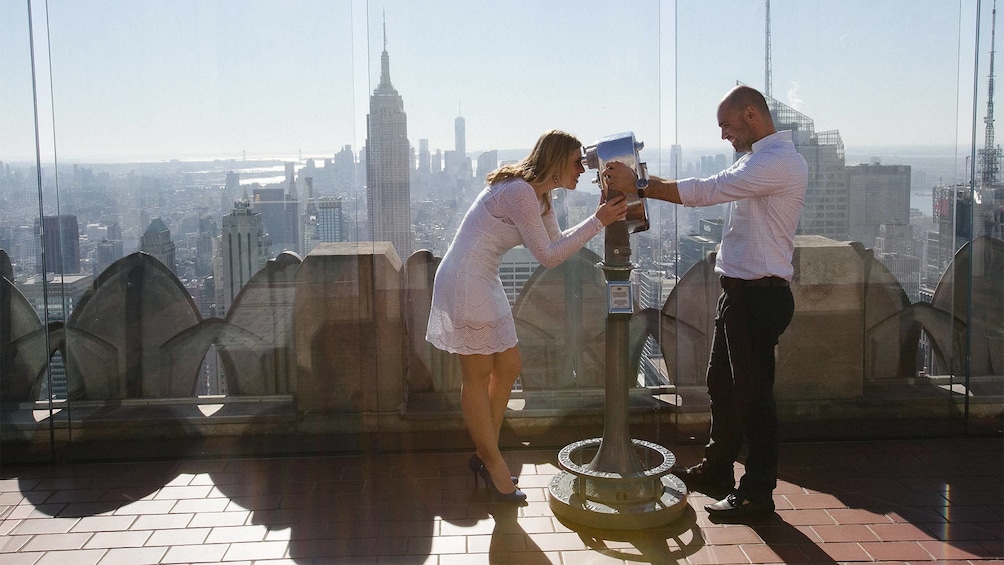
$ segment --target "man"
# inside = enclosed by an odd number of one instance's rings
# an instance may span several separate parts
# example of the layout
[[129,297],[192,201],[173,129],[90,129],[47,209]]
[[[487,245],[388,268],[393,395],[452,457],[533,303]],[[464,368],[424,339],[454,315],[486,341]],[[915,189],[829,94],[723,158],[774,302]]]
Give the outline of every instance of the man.
[[[689,488],[717,497],[728,492],[726,497],[705,507],[711,516],[726,521],[774,511],[772,492],[776,486],[778,457],[776,405],[773,396],[776,342],[791,321],[794,305],[789,283],[793,273],[794,236],[803,206],[808,177],[806,162],[793,145],[790,131],[776,132],[764,95],[749,86],[737,86],[727,93],[718,106],[717,116],[722,139],[730,141],[736,151],[746,153],[726,170],[709,178],[673,181],[652,177],[647,184],[637,179],[630,167],[613,162],[603,171],[609,188],[622,192],[638,192],[640,196],[696,207],[730,202],[728,219],[715,266],[723,291],[718,301],[714,337],[707,372],[712,418],[710,438],[702,463],[678,472]],[[748,449],[744,475],[736,489],[733,468],[745,439]]]

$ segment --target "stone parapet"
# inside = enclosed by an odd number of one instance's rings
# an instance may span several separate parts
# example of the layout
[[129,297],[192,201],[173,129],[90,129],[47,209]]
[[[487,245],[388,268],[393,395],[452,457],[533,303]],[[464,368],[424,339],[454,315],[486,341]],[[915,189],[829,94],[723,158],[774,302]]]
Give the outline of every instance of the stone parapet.
[[389,241],[370,243],[322,243],[308,255],[296,275],[297,294],[294,303],[295,336],[296,342],[297,407],[301,413],[324,412],[363,414],[397,410],[404,401],[403,380],[407,341],[405,333],[401,263]]
[[[356,450],[376,445],[441,449],[469,449],[459,405],[460,379],[457,357],[432,348],[423,340],[437,258],[420,250],[404,266],[388,242],[323,243],[303,259],[284,252],[247,282],[225,318],[202,319],[174,275],[143,253],[125,257],[100,276],[68,320],[45,327],[9,278],[0,280],[0,347],[4,363],[0,381],[0,450],[12,460],[44,459],[52,453],[87,455],[90,445],[104,453],[156,453],[158,444],[166,450],[253,454]],[[882,421],[867,434],[900,433],[911,425],[931,433],[958,428],[965,417],[970,430],[999,429],[1004,393],[997,365],[999,344],[1001,279],[992,268],[1004,263],[1000,241],[976,240],[975,249],[990,268],[973,271],[974,302],[985,309],[973,323],[973,376],[967,389],[962,376],[932,377],[918,373],[916,350],[923,330],[941,367],[953,367],[965,341],[966,320],[958,306],[964,273],[956,266],[929,304],[910,304],[894,277],[862,245],[802,235],[796,239],[792,287],[796,305],[794,320],[779,342],[776,389],[783,437],[862,437],[860,433],[829,422]],[[524,389],[514,393],[502,440],[505,446],[564,444],[589,435],[582,430],[602,428],[605,410],[603,389],[605,290],[595,254],[584,250],[560,267],[533,274],[513,309],[524,359]],[[630,423],[698,441],[708,426],[708,402],[704,380],[719,287],[712,254],[684,274],[661,310],[637,311],[630,325],[631,356],[636,362],[647,336],[660,336],[668,384],[630,390]],[[70,398],[52,403],[38,399],[46,376],[46,342],[50,360],[59,352],[65,364]],[[222,396],[204,396],[196,390],[203,359],[216,350],[228,388]]]

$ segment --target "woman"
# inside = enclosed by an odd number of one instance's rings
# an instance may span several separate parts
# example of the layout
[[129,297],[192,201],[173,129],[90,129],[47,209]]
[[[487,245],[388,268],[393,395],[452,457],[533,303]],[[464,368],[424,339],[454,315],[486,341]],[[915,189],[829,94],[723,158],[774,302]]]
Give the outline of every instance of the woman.
[[505,252],[522,243],[541,264],[549,268],[556,266],[576,252],[607,225],[625,217],[627,206],[622,194],[600,205],[590,218],[562,234],[551,206],[551,190],[560,187],[574,189],[584,168],[582,164],[582,145],[573,135],[553,129],[541,136],[530,154],[519,163],[501,166],[487,176],[487,185],[468,210],[450,247],[437,270],[426,339],[439,349],[459,354],[462,377],[461,403],[464,421],[477,449],[469,463],[476,480],[480,474],[497,500],[520,504],[527,498],[515,485],[498,447],[499,434],[512,387],[521,370],[521,361],[512,313],[499,276],[499,266]]

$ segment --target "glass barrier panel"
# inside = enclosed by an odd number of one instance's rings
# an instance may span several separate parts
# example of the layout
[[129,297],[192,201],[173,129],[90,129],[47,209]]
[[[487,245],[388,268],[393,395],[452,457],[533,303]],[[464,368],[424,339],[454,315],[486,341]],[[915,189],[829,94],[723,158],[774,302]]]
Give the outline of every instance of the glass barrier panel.
[[[630,231],[600,230],[589,219],[601,204],[600,170],[615,139],[637,142],[626,158],[659,179],[709,178],[735,166],[748,132],[722,121],[718,102],[738,83],[762,91],[776,130],[787,130],[809,173],[788,273],[795,311],[776,347],[774,392],[781,420],[800,439],[851,439],[847,421],[880,421],[867,434],[998,433],[1003,361],[1000,153],[992,128],[992,6],[969,2],[876,5],[863,2],[640,1],[618,11],[596,1],[471,6],[458,2],[345,2],[217,2],[212,4],[35,2],[5,6],[0,153],[0,247],[3,251],[3,416],[31,436],[4,426],[3,445],[22,437],[32,450],[74,459],[120,456],[126,442],[138,456],[157,448],[184,456],[223,436],[233,451],[256,451],[263,437],[282,439],[282,451],[317,449],[316,436],[334,437],[330,450],[358,449],[375,437],[398,449],[421,449],[427,430],[448,431],[452,448],[468,448],[461,412],[462,360],[427,341],[427,329],[453,314],[433,306],[434,281],[448,251],[475,245],[477,263],[446,262],[458,282],[436,292],[478,289],[458,311],[511,311],[521,363],[506,404],[506,441],[521,446],[520,426],[539,426],[544,441],[560,441],[542,421],[571,428],[602,415],[610,374],[629,380],[628,417],[656,441],[706,436],[710,417],[706,377],[721,287],[716,268],[722,241],[750,211],[724,197],[697,207],[632,196]],[[541,210],[520,221],[485,185],[539,158],[532,150],[543,133],[556,129],[573,135],[581,149],[565,168],[530,180]],[[723,17],[746,24],[742,31],[723,29]],[[550,250],[559,229],[577,233]]]

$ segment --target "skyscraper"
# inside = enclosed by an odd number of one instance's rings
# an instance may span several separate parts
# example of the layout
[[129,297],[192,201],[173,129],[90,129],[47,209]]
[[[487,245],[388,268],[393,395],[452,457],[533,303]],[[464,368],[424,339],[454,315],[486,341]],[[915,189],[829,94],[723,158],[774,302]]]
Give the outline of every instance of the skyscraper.
[[225,184],[221,193],[220,214],[226,214],[230,212],[234,202],[240,198],[240,176],[238,172],[229,171],[226,175]]
[[140,250],[151,255],[159,260],[173,272],[177,274],[176,259],[176,247],[174,243],[171,239],[171,234],[169,229],[161,218],[154,218],[141,238]]
[[484,183],[489,173],[490,173],[498,167],[498,150],[492,150],[482,153],[477,160],[477,167],[476,180],[481,183]]
[[460,158],[466,157],[466,143],[465,124],[465,120],[462,116],[458,116],[455,120],[455,151],[462,157]]
[[80,243],[78,222],[76,215],[63,215],[55,216],[43,216],[41,225],[37,217],[34,226],[35,241],[41,241],[44,248],[45,264],[43,269],[42,252],[36,253],[36,273],[47,272],[73,274],[80,273]]
[[900,226],[909,225],[910,217],[910,201],[911,167],[904,165],[883,165],[874,163],[846,167],[849,201],[849,240],[862,242],[866,247],[873,247],[882,225],[893,225]]
[[300,228],[300,217],[295,182],[290,181],[288,192],[281,188],[253,188],[253,206],[261,215],[267,233],[276,252],[287,250],[299,253],[301,244],[299,240]]
[[449,178],[456,181],[456,187],[461,190],[465,189],[470,182],[473,172],[471,160],[467,157],[466,148],[465,119],[459,115],[455,120],[455,147],[453,151],[446,151],[444,154],[445,161],[444,166]]
[[223,217],[221,238],[218,247],[219,253],[215,266],[215,274],[217,315],[224,318],[240,290],[267,262],[271,256],[271,241],[264,227],[262,215],[253,208],[245,191],[244,198],[234,203],[233,211]]
[[333,242],[346,241],[342,206],[342,202],[340,198],[325,197],[316,202],[317,212],[317,224],[316,237],[319,242]]
[[370,111],[367,117],[366,169],[367,183],[367,215],[371,240],[376,241],[391,241],[401,260],[406,260],[412,251],[413,239],[411,221],[409,143],[407,136],[407,118],[403,108],[403,100],[391,83],[389,68],[389,57],[386,47],[386,31],[384,28],[384,49],[381,56],[381,76],[379,84],[370,99]]
[[766,98],[777,131],[791,130],[796,149],[807,161],[809,177],[803,210],[797,233],[801,235],[820,235],[840,241],[847,241],[849,233],[849,197],[845,172],[845,159],[843,142],[838,131],[816,132],[811,118],[768,96]]
[[200,215],[198,233],[196,241],[196,256],[195,273],[199,276],[206,276],[212,274],[213,243],[216,239],[218,235],[218,231],[216,220],[212,217],[207,215],[203,216]]
[[430,170],[431,157],[429,147],[429,143],[428,139],[419,139],[419,150],[418,155],[417,170],[419,173],[428,174]]
[[333,188],[335,193],[353,193],[356,187],[356,165],[355,156],[350,145],[344,145],[340,151],[334,155],[333,164],[333,179],[334,183]]

